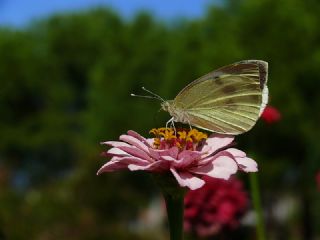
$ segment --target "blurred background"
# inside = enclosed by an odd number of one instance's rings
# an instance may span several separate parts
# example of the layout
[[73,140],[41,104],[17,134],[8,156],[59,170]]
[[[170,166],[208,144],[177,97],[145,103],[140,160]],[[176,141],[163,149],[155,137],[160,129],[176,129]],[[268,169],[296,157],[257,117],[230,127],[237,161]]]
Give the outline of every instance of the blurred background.
[[[245,59],[262,59],[269,62],[270,103],[281,115],[279,121],[259,121],[252,131],[237,137],[239,148],[244,150],[259,163],[259,179],[262,202],[264,209],[268,239],[320,239],[320,177],[318,173],[320,169],[320,96],[319,92],[320,82],[320,2],[316,0],[294,0],[156,1],[106,1],[76,0],[70,1],[0,0],[0,239],[33,239],[37,240],[66,239],[168,239],[164,208],[158,189],[148,174],[124,172],[96,175],[96,171],[107,159],[98,156],[104,149],[98,142],[118,139],[119,135],[130,129],[137,131],[146,136],[151,128],[164,126],[170,115],[159,112],[159,102],[129,97],[131,92],[142,94],[143,85],[166,99],[172,99],[183,86],[200,76],[218,67]],[[206,239],[236,239],[236,235],[242,239],[255,239],[255,220],[250,199],[248,176],[239,174],[239,178],[248,193],[249,205],[237,229],[230,230],[223,236],[215,234]],[[202,239],[195,234],[188,234],[188,239]]]

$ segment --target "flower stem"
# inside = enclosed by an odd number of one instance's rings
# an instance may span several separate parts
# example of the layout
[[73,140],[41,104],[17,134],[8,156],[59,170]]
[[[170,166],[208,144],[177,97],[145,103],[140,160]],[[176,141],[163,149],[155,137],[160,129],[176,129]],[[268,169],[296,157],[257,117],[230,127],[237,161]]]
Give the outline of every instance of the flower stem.
[[174,178],[171,174],[152,174],[153,177],[160,187],[166,203],[167,213],[169,225],[170,236],[170,240],[183,240],[183,227],[184,205],[184,198],[186,190],[177,184],[176,180]]
[[252,194],[253,205],[255,210],[256,216],[257,225],[256,229],[257,239],[260,240],[265,240],[266,238],[264,222],[263,217],[263,210],[261,206],[261,202],[259,189],[258,178],[256,173],[251,173],[250,176],[251,196]]
[[170,237],[171,240],[182,240],[183,238],[183,223],[184,203],[184,196],[182,195],[178,195],[174,196],[172,195],[164,194],[164,196],[166,204],[168,220],[169,223]]

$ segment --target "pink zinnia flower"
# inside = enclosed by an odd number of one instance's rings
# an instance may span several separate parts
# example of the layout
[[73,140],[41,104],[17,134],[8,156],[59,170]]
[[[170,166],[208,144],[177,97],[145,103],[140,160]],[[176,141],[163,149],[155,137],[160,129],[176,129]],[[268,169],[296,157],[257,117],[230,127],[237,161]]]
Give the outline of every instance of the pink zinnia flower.
[[111,160],[102,166],[97,173],[110,172],[122,169],[128,169],[132,171],[142,170],[150,172],[171,172],[180,186],[195,189],[202,187],[205,183],[201,176],[208,176],[216,178],[227,179],[233,174],[240,170],[247,172],[257,172],[257,163],[252,159],[247,157],[245,153],[235,148],[229,147],[234,140],[233,136],[217,134],[211,134],[209,137],[205,134],[195,129],[189,130],[178,130],[176,135],[173,129],[167,128],[160,128],[149,131],[157,137],[147,139],[135,132],[131,130],[126,134],[120,136],[120,141],[109,141],[101,143],[113,147],[102,154],[105,156],[112,156]]
[[246,192],[244,191],[242,182],[234,178],[227,180],[219,179],[215,178],[205,177],[202,179],[206,181],[205,187],[193,191],[189,191],[185,198],[185,202],[184,227],[186,231],[195,233],[199,236],[204,237],[220,233],[224,229],[235,229],[239,224],[239,218],[244,214],[247,209],[248,203],[248,197]]
[[266,123],[271,124],[280,121],[281,117],[281,115],[277,108],[271,106],[267,106],[264,110],[261,116],[261,117]]

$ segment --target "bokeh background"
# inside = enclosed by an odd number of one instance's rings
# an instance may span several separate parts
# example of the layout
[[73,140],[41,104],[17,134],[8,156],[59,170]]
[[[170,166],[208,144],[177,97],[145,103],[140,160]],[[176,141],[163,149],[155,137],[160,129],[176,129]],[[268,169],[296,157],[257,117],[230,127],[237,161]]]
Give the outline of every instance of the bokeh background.
[[[150,128],[163,126],[169,116],[158,111],[160,107],[159,102],[129,97],[131,92],[142,93],[141,85],[168,99],[173,98],[182,87],[196,78],[218,67],[244,59],[262,59],[269,62],[270,104],[278,109],[282,116],[280,121],[274,124],[268,124],[260,120],[252,131],[237,137],[239,148],[243,149],[259,163],[259,180],[262,202],[264,209],[268,239],[320,239],[320,194],[316,184],[316,175],[320,168],[320,27],[320,2],[316,0],[287,0],[157,1],[145,3],[141,1],[78,1],[71,1],[62,8],[54,5],[50,6],[36,1],[11,1],[1,0],[0,5],[0,221],[0,239],[33,239],[37,240],[66,239],[168,239],[163,207],[157,186],[147,174],[124,172],[96,176],[96,171],[106,160],[98,155],[105,149],[98,142],[115,139],[130,128],[147,136]],[[255,239],[254,215],[249,208],[246,220],[237,231],[241,232],[242,239]],[[249,192],[248,176],[240,176]],[[30,9],[40,14],[26,14]]]

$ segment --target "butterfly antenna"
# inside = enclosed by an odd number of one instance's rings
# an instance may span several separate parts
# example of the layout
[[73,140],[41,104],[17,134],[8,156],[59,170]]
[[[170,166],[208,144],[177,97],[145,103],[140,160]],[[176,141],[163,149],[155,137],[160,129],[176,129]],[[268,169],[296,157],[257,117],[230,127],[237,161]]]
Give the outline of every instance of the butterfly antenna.
[[145,89],[147,88],[142,87],[143,90],[151,94],[151,96],[149,95],[144,95],[130,94],[131,96],[135,97],[139,97],[152,99],[156,99],[161,101],[164,102],[165,100],[158,95],[154,93],[149,90]]
[[130,96],[137,97],[147,98],[151,99],[155,99],[160,100],[159,98],[154,96],[142,95],[130,94]]
[[144,87],[142,87],[143,90],[149,93],[156,98],[164,102],[165,100],[163,98],[149,90]]

